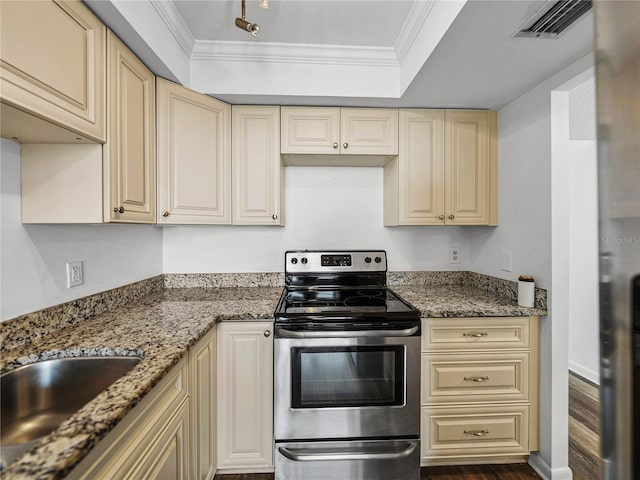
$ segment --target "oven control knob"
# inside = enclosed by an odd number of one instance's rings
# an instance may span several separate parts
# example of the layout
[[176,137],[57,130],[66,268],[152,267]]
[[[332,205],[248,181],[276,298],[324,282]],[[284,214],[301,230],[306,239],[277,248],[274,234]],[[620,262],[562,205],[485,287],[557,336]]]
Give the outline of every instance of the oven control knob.
[[382,259],[379,257],[375,257],[375,263],[379,264],[380,262],[381,264]]
[[308,262],[307,258],[305,257],[304,256],[301,260],[302,265],[303,264],[307,264]]
[[295,265],[296,264],[298,263],[298,259],[296,258],[292,258],[291,261],[291,263]]
[[371,257],[367,257],[369,256],[365,257],[364,261],[368,264],[371,263],[372,259],[371,261]]

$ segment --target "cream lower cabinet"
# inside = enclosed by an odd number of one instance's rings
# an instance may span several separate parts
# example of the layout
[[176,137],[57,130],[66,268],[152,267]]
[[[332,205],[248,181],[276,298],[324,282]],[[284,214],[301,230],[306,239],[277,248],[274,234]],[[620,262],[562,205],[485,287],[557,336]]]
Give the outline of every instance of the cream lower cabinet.
[[386,164],[384,171],[384,222],[386,226],[409,225],[497,225],[497,112],[472,110],[410,109],[400,111],[399,129],[400,143],[398,157]]
[[192,464],[190,477],[194,480],[209,480],[214,477],[216,470],[216,336],[216,325],[189,351],[190,407],[191,440],[190,445]]
[[538,449],[538,349],[539,317],[479,318],[423,318],[421,400],[421,462],[422,466],[439,465],[524,462],[530,452]]
[[157,224],[231,224],[231,106],[225,103],[163,79],[157,78],[157,113],[158,207]]
[[217,340],[217,356],[218,366],[217,389],[218,394],[217,409],[217,463],[218,473],[266,472],[273,471],[273,321],[239,321],[218,323]]
[[398,109],[318,107],[281,107],[282,130],[281,154],[360,155],[398,155]]
[[70,472],[67,479],[131,479],[144,478],[168,480],[191,480],[189,449],[189,437],[190,433],[188,379],[188,362],[186,357],[166,375],[163,379],[91,452],[79,465]]
[[105,142],[105,55],[106,27],[81,1],[49,1],[0,1],[0,98],[2,102],[1,136],[27,143],[33,142],[50,143],[66,142],[75,143],[84,141]]
[[283,178],[284,170],[280,155],[280,106],[232,106],[232,161],[233,225],[283,225]]

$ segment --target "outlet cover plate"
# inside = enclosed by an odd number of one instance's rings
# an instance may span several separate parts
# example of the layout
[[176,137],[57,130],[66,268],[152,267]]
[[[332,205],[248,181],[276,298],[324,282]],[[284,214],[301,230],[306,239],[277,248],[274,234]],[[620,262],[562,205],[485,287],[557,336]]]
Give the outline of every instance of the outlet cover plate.
[[75,287],[83,284],[83,268],[82,261],[74,261],[66,263],[67,288]]

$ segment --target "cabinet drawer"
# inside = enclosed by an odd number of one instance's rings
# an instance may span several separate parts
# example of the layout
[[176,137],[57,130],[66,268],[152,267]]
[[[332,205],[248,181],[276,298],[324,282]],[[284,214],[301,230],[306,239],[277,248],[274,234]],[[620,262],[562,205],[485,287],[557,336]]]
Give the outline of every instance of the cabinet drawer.
[[422,404],[447,402],[464,403],[517,401],[527,401],[529,397],[529,353],[514,353],[462,354],[453,355],[447,354],[422,355]]
[[520,456],[529,454],[528,441],[528,424],[529,406],[491,406],[472,408],[422,408],[421,437],[422,458],[426,460],[452,457],[465,458],[484,456]]
[[530,345],[530,338],[529,317],[482,317],[480,318],[435,318],[423,319],[422,351],[431,351],[462,350],[477,349],[528,349]]

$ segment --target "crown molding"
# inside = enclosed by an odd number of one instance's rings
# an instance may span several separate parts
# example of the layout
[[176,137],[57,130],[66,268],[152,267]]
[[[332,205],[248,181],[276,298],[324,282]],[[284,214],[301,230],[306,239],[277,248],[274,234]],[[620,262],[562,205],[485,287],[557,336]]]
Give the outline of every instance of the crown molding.
[[234,62],[259,62],[313,64],[399,67],[393,47],[371,47],[339,45],[300,44],[278,43],[268,43],[225,41],[206,41],[196,40],[190,57],[194,60],[204,60]]
[[435,4],[436,0],[415,0],[405,21],[399,33],[398,37],[394,46],[394,50],[398,64],[401,65],[413,46],[415,41],[424,25],[432,9]]
[[159,15],[178,43],[188,57],[191,57],[194,48],[195,40],[184,20],[178,11],[173,1],[159,0],[148,0]]

